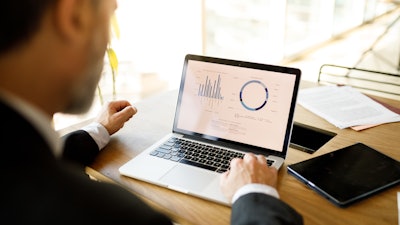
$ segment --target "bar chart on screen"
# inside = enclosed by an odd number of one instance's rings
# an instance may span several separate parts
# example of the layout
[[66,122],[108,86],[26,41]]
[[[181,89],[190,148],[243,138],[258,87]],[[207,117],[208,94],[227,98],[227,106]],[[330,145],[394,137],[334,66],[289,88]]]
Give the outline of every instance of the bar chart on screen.
[[223,100],[223,96],[221,94],[221,78],[219,74],[217,80],[211,81],[207,75],[205,81],[206,82],[199,84],[198,92],[198,96],[215,99],[219,100]]
[[197,95],[202,98],[202,102],[207,104],[211,106],[219,105],[224,99],[223,95],[221,93],[221,88],[222,84],[221,79],[221,77],[218,73],[218,76],[214,79],[212,79],[208,76],[207,75],[204,81],[205,82],[199,83],[198,88],[198,93]]

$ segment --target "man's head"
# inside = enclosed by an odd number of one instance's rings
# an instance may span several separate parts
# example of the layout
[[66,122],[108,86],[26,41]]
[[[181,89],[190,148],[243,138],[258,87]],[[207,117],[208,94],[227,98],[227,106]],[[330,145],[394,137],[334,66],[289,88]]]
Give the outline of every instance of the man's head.
[[116,0],[4,0],[2,4],[0,16],[1,20],[0,39],[0,88],[10,92],[37,106],[50,115],[57,112],[74,113],[85,112],[91,105],[103,66],[105,50],[109,40],[109,20],[116,7]]
[[35,0],[22,0],[24,1],[17,0],[13,1],[3,1],[0,16],[0,22],[2,29],[0,29],[0,53],[3,53],[17,45],[29,39],[38,28],[40,24],[40,20],[45,10],[46,10],[57,2],[53,0],[43,0],[39,1]]

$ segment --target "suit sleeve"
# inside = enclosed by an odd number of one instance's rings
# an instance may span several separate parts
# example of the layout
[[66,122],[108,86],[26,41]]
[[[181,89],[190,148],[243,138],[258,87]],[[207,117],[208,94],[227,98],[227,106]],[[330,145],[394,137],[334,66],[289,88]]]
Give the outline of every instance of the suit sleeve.
[[231,225],[243,225],[247,224],[262,225],[288,225],[286,224],[295,225],[303,225],[303,219],[301,215],[297,213],[294,209],[282,201],[274,197],[268,195],[257,193],[251,193],[241,197],[237,200],[236,200],[232,206],[231,221]]
[[86,131],[82,130],[78,130],[67,134],[62,137],[64,144],[63,159],[77,163],[83,165],[81,166],[86,166],[93,162],[93,161],[99,152],[99,147],[91,136]]

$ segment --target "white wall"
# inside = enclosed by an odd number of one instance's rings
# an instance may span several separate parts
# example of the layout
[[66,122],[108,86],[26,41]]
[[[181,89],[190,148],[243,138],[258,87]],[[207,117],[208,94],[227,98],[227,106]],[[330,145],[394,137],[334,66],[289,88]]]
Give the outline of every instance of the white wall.
[[202,17],[201,0],[171,0],[167,1],[163,0],[148,0],[142,1],[122,0],[118,0],[118,8],[116,12],[121,32],[121,38],[117,41],[112,41],[120,62],[127,61],[132,63],[131,67],[134,73],[157,73],[161,78],[169,81],[170,85],[178,87],[182,68],[184,56],[188,53],[198,54],[202,54]]

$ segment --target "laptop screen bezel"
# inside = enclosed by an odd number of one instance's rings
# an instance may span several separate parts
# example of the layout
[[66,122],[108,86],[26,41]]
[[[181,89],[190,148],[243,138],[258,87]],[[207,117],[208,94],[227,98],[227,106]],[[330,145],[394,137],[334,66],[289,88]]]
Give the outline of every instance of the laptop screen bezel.
[[[274,155],[285,158],[290,142],[293,124],[295,110],[299,88],[301,75],[301,70],[297,68],[251,62],[220,58],[198,55],[189,54],[185,56],[179,91],[177,100],[176,109],[173,126],[173,132],[192,137],[199,140],[208,142],[226,147],[235,148],[240,148],[239,150],[266,155]],[[188,64],[190,60],[234,66],[269,71],[288,74],[295,76],[294,89],[293,87],[292,100],[287,120],[286,132],[282,149],[278,150],[268,149],[243,143],[198,133],[181,129],[177,127],[181,104]]]

